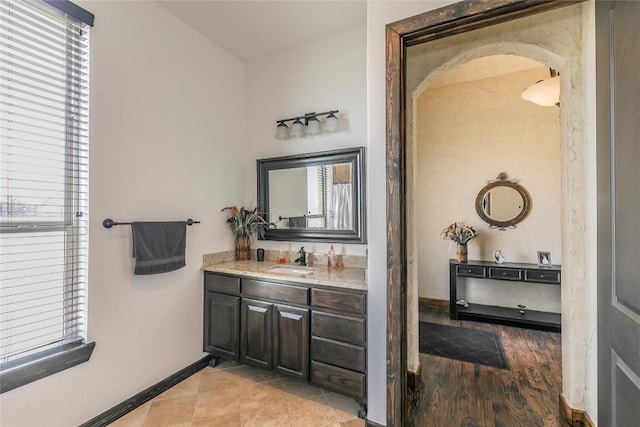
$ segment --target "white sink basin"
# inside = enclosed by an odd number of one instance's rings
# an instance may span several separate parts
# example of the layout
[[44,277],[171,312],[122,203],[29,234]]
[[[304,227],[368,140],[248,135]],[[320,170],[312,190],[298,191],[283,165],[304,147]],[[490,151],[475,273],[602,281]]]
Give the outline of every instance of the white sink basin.
[[281,274],[307,275],[314,273],[315,269],[313,268],[299,266],[287,265],[277,265],[269,269],[269,272]]

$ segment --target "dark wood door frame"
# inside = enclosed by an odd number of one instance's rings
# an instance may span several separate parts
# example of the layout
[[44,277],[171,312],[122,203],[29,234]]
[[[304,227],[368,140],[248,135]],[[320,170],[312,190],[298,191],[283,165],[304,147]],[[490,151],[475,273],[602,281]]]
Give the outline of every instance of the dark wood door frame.
[[547,0],[470,0],[457,3],[387,25],[386,34],[386,112],[387,236],[387,427],[405,426],[408,405],[407,392],[407,371],[406,367],[407,331],[406,317],[407,307],[406,222],[406,150],[407,144],[405,132],[405,75],[406,47],[465,32],[560,7],[575,4],[577,1]]

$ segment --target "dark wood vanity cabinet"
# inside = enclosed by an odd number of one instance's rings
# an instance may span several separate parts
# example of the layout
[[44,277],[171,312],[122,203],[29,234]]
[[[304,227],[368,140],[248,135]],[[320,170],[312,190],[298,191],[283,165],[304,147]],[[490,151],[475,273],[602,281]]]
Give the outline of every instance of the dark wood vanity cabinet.
[[323,388],[337,392],[352,397],[362,405],[360,415],[364,417],[366,409],[366,332],[366,296],[363,292],[321,289],[313,288],[311,292],[311,304],[312,308],[311,325],[311,382]]
[[273,336],[275,369],[284,374],[304,379],[309,378],[309,309],[276,304],[274,306],[274,331]]
[[366,292],[349,289],[337,289],[300,284],[286,284],[205,272],[204,350],[218,357],[239,360],[246,364],[279,371],[284,374],[308,381],[323,388],[353,397],[361,405],[360,416],[366,416]]
[[[203,327],[204,337],[204,351],[229,359],[238,360],[240,356],[239,341],[239,325],[240,299],[238,296],[228,295],[222,293],[205,291],[204,302],[204,323]],[[215,281],[215,278],[211,277],[209,283]]]
[[241,361],[247,364],[269,369],[273,367],[272,323],[273,315],[273,304],[265,302],[248,299],[242,299],[241,304],[241,314],[240,323],[241,333],[240,337],[241,343]]
[[242,299],[240,323],[241,361],[246,364],[269,369],[274,368],[286,375],[308,379],[308,367],[309,309],[288,306],[250,299]]

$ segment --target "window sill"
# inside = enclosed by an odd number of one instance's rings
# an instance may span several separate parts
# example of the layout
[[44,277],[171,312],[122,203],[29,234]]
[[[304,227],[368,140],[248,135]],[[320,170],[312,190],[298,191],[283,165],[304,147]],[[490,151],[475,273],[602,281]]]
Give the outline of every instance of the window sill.
[[95,346],[95,342],[89,343],[73,343],[19,360],[0,365],[0,393],[6,392],[88,361],[90,358]]

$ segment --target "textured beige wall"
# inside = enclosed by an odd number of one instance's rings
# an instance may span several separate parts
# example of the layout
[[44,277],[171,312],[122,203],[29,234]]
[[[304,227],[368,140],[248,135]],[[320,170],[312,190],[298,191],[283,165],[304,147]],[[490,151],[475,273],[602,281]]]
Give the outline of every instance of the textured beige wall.
[[[491,261],[494,250],[500,249],[508,262],[536,262],[537,250],[551,251],[553,263],[561,263],[561,191],[561,137],[558,108],[539,106],[521,99],[520,92],[531,84],[550,75],[547,67],[539,63],[537,68],[475,80],[466,77],[462,82],[426,89],[417,100],[416,121],[416,209],[417,255],[419,297],[449,299],[448,258],[455,258],[455,245],[440,238],[440,231],[454,221],[463,221],[475,227],[480,235],[469,243],[469,259]],[[488,180],[493,180],[503,170],[527,189],[532,199],[532,208],[527,218],[514,229],[503,231],[492,229],[475,212],[475,198]],[[459,296],[472,303],[511,306],[524,303],[531,309],[560,312],[560,289],[556,286],[541,286],[509,282],[466,279]],[[499,63],[496,72],[507,69],[511,58],[516,62],[519,56],[492,56],[469,62]],[[441,76],[452,74],[454,70]]]

